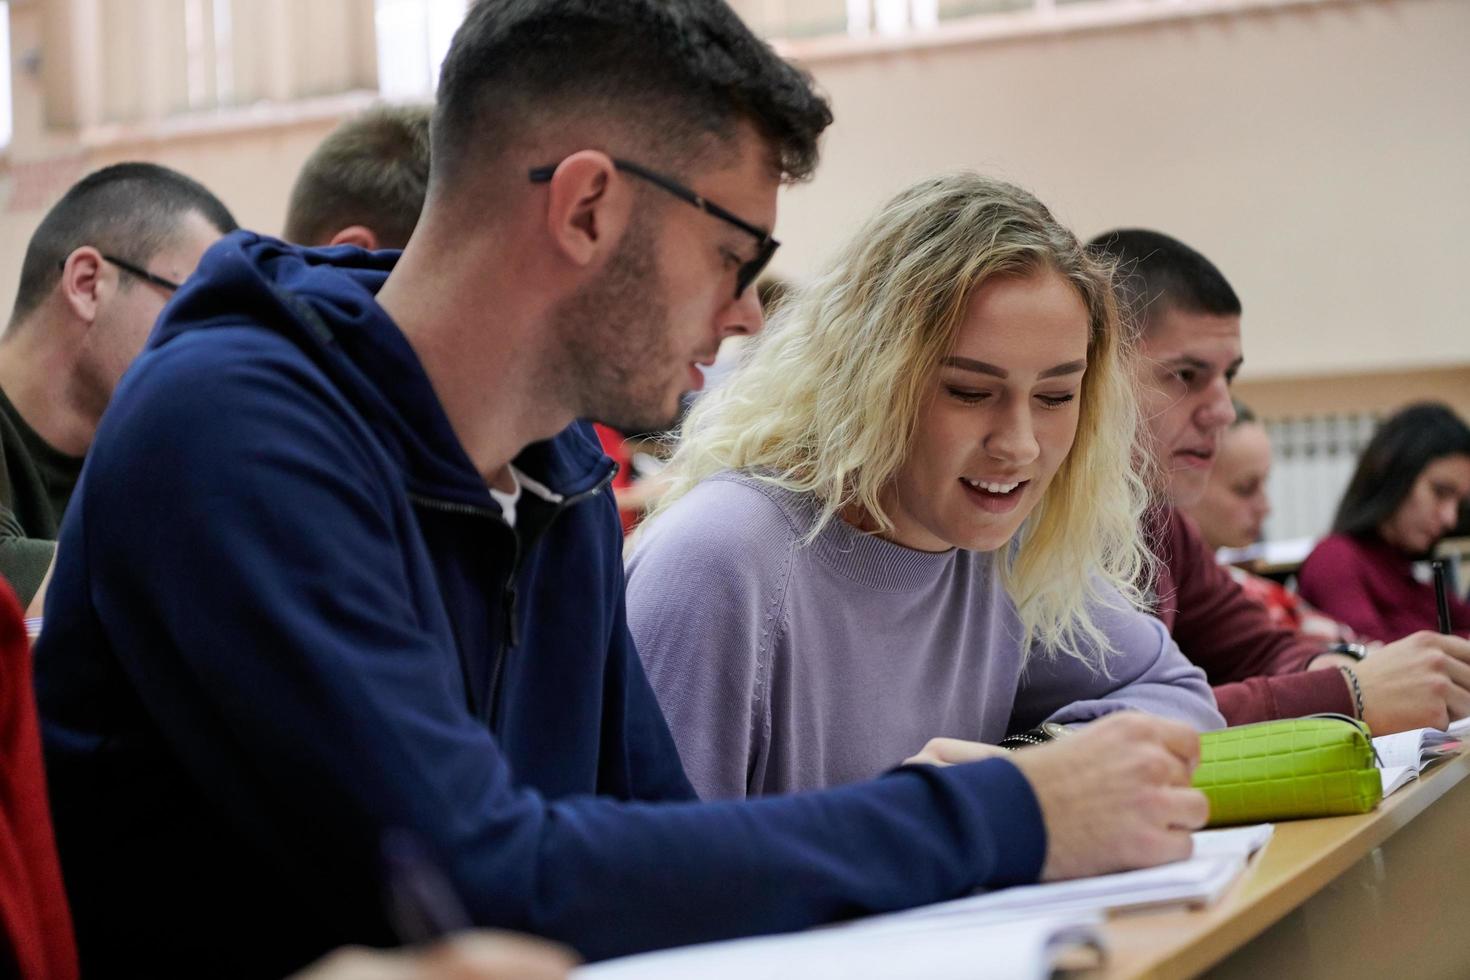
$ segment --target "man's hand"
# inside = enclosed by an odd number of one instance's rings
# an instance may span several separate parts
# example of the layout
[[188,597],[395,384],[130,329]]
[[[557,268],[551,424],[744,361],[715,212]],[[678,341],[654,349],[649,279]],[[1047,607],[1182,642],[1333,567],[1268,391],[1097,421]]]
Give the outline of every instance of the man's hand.
[[341,948],[295,976],[291,980],[565,980],[576,962],[575,956],[564,947],[532,937],[497,931],[471,931],[448,938],[426,948],[387,951],[352,947]]
[[1043,880],[1063,879],[1145,867],[1189,857],[1193,850],[1190,832],[1204,825],[1208,817],[1208,802],[1202,793],[1190,788],[1190,779],[1199,759],[1199,735],[1184,724],[1125,711],[1102,719],[1064,739],[1016,752],[1011,759],[1029,781],[1042,809],[1048,840]]
[[1359,663],[1350,666],[1358,678],[1363,700],[1365,721],[1375,736],[1426,727],[1444,729],[1451,721],[1470,715],[1470,640],[1428,631],[1421,631],[1381,648]]
[[994,745],[951,738],[932,738],[918,754],[905,760],[904,765],[923,764],[946,766],[998,757],[1008,757],[1012,754],[1006,750]]

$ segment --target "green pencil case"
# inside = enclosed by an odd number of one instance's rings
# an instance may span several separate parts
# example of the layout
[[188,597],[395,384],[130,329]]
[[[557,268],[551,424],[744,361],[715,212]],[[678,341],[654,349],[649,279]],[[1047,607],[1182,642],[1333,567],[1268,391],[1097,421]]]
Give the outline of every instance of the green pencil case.
[[1345,717],[1326,716],[1256,723],[1201,734],[1201,761],[1193,776],[1193,785],[1205,793],[1211,806],[1208,826],[1214,826],[1363,813],[1375,809],[1382,797],[1382,784],[1368,726]]

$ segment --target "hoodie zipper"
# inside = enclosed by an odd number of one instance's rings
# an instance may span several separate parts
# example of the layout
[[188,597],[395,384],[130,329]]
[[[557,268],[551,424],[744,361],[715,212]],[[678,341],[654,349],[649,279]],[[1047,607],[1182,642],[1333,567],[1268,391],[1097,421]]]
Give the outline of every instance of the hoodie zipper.
[[[492,663],[488,696],[485,708],[485,719],[492,732],[498,719],[498,706],[508,650],[520,645],[516,611],[517,598],[516,579],[523,550],[527,551],[552,525],[561,514],[570,507],[598,494],[610,485],[618,470],[611,471],[590,489],[562,499],[537,533],[522,546],[521,538],[499,512],[487,508],[410,493],[409,497],[413,503],[446,513],[488,518],[512,533],[512,551],[510,571],[502,590],[501,600],[505,626],[497,645]],[[467,691],[469,678],[465,676]]]

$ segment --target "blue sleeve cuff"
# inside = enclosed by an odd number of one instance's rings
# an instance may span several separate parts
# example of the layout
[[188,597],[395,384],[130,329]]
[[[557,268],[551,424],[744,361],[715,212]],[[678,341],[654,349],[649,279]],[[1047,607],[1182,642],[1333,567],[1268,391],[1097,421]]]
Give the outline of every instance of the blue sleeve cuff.
[[975,800],[978,816],[989,826],[991,839],[994,843],[994,863],[990,874],[982,886],[991,888],[1034,883],[1040,878],[1047,850],[1047,836],[1041,809],[1032,787],[1012,761],[1001,758],[950,767],[940,771],[944,776],[963,782],[966,793]]

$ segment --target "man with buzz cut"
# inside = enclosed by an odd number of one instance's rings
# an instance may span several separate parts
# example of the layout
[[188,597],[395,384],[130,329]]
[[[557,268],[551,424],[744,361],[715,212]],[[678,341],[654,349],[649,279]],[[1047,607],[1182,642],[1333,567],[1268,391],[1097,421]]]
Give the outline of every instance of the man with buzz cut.
[[291,190],[283,235],[287,241],[310,246],[352,245],[369,250],[404,248],[414,229],[423,205],[429,178],[431,107],[419,105],[382,105],[362,111],[337,126],[307,158]]
[[199,183],[167,167],[137,162],[116,164],[93,172],[72,186],[46,214],[29,242],[23,261],[15,304],[0,343],[0,568],[24,604],[32,604],[52,562],[58,529],[100,419],[123,372],[140,350],[164,304],[193,270],[206,247],[238,226],[225,206]]
[[471,6],[441,70],[426,209],[404,253],[305,249],[242,232],[213,247],[172,305],[104,420],[66,524],[35,669],[60,848],[87,975],[279,976],[336,944],[389,942],[456,918],[558,938],[589,958],[803,927],[962,895],[973,889],[1147,865],[1186,856],[1208,806],[1188,785],[1199,738],[1179,724],[1124,713],[1049,746],[957,766],[907,765],[873,782],[797,796],[709,804],[696,801],[626,628],[620,533],[605,460],[581,417],[639,430],[666,424],[723,337],[763,326],[752,282],[771,255],[779,184],[810,175],[830,112],[805,76],[773,54],[720,0],[481,0]]
[[1146,229],[1117,229],[1095,237],[1088,247],[1119,262],[1123,301],[1138,332],[1137,386],[1159,483],[1159,504],[1150,517],[1150,538],[1158,558],[1154,590],[1158,614],[1184,655],[1206,671],[1222,713],[1231,725],[1320,713],[1348,714],[1362,719],[1379,735],[1423,727],[1444,728],[1450,721],[1470,714],[1470,640],[1424,632],[1384,646],[1371,654],[1356,644],[1327,644],[1273,624],[1265,607],[1249,597],[1214,558],[1197,527],[1176,507],[1196,502],[1204,492],[1222,433],[1236,417],[1229,388],[1243,361],[1240,299],[1218,268],[1198,251],[1166,234]]

